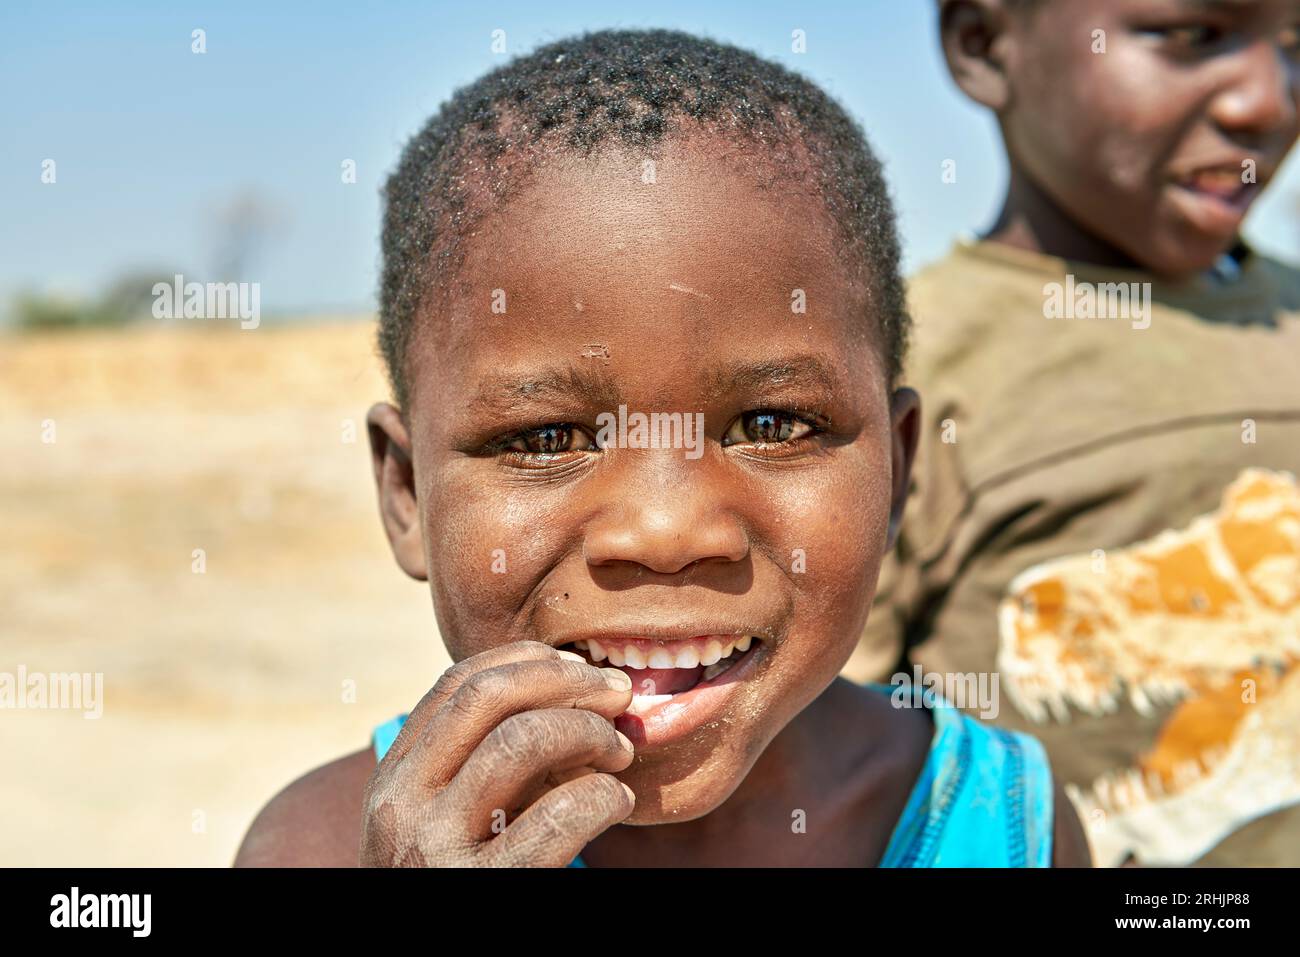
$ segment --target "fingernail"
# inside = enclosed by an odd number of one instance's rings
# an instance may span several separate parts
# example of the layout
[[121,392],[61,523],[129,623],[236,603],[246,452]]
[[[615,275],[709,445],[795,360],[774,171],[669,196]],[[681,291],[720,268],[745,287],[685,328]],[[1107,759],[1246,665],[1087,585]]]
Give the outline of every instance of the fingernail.
[[620,781],[625,791],[629,797],[635,802],[635,792],[625,783]]
[[635,749],[631,741],[622,733],[616,730],[616,734],[624,748],[630,752],[635,753]]
[[632,678],[624,672],[620,670],[612,668],[603,668],[601,671],[609,688],[613,690],[622,691],[626,691],[632,688]]
[[585,663],[587,660],[580,655],[575,653],[563,650],[557,650],[557,654],[563,658],[579,662]]

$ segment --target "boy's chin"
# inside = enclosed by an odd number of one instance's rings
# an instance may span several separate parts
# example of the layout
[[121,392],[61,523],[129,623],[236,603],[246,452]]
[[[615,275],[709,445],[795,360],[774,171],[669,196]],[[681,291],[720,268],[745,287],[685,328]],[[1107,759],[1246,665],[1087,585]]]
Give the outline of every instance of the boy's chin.
[[676,799],[663,803],[658,803],[652,800],[644,801],[638,792],[636,806],[632,814],[619,823],[629,826],[651,826],[669,824],[679,824],[705,817],[714,811],[725,802],[726,797],[714,800],[706,798],[682,800]]
[[1150,231],[1135,242],[1132,236],[1114,236],[1110,241],[1133,260],[1133,267],[1146,272],[1161,280],[1172,282],[1180,282],[1192,279],[1214,267],[1223,255],[1233,247],[1235,239],[1226,242],[1222,236],[1211,237],[1186,228],[1175,227]]
[[619,823],[626,826],[653,826],[687,822],[707,815],[712,808],[696,813],[682,813],[676,814],[660,809],[645,812],[639,804],[637,808],[630,816]]
[[1176,282],[1192,279],[1214,267],[1223,255],[1229,251],[1231,244],[1225,245],[1215,242],[1204,242],[1200,243],[1170,244],[1175,247],[1166,255],[1151,256],[1141,263],[1148,271],[1167,281]]
[[727,801],[746,776],[748,769],[738,769],[734,774],[714,767],[707,770],[701,769],[682,778],[660,783],[653,774],[631,775],[625,772],[616,775],[635,792],[636,802],[632,814],[620,823],[632,826],[643,826],[682,823],[704,817],[716,810]]
[[1133,254],[1147,270],[1164,279],[1175,281],[1191,279],[1215,267],[1223,256],[1232,250],[1240,239],[1240,231],[1227,221],[1215,224],[1215,229],[1205,228],[1199,223],[1188,218],[1181,209],[1164,207],[1157,214],[1156,223],[1157,227]]

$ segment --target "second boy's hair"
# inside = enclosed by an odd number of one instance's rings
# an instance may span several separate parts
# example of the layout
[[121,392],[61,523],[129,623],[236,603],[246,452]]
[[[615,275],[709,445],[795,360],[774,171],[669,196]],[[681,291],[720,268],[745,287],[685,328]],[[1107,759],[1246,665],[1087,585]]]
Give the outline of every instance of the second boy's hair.
[[762,149],[762,158],[797,178],[810,178],[865,274],[882,337],[890,381],[898,375],[906,347],[907,319],[893,211],[881,169],[860,128],[839,105],[809,80],[741,49],[679,32],[608,30],[554,43],[506,64],[456,92],[409,142],[385,187],[379,341],[399,406],[407,405],[406,352],[418,316],[437,284],[449,282],[463,258],[462,242],[475,220],[523,181],[534,160],[556,152],[589,155],[608,144],[652,153],[658,144],[691,126]]

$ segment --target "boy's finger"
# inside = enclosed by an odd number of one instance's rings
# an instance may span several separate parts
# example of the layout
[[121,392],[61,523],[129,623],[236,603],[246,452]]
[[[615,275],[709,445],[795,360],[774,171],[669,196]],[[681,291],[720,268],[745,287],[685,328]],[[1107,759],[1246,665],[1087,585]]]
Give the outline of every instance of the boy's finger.
[[583,709],[601,716],[612,729],[612,720],[627,709],[632,699],[632,683],[626,674],[616,669],[602,669],[589,664],[555,657],[548,660],[524,660],[511,662],[468,675],[425,725],[418,736],[413,735],[402,768],[394,773],[410,776],[411,786],[436,790],[451,781],[485,739],[510,716],[541,709]]
[[626,819],[634,809],[635,799],[630,789],[610,773],[587,774],[554,788],[533,804],[488,845],[488,859],[492,866],[519,866],[564,867],[569,865],[591,841],[610,827]]
[[411,711],[385,756],[385,761],[393,765],[402,760],[421,731],[446,700],[458,690],[468,678],[481,671],[516,661],[531,660],[563,660],[557,649],[543,643],[534,641],[519,641],[489,649],[455,664],[445,671]]
[[521,809],[526,810],[525,801],[537,794],[537,787],[550,773],[589,765],[598,772],[624,771],[634,758],[630,743],[605,719],[589,710],[553,708],[523,712],[504,720],[471,755],[442,796],[449,808],[455,809],[470,840],[488,840],[503,829],[506,821]]

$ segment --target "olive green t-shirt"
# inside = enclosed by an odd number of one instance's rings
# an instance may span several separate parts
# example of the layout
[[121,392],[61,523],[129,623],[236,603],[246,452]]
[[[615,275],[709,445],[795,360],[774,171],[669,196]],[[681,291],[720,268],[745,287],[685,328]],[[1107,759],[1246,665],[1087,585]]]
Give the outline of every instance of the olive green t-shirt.
[[[962,241],[941,261],[919,272],[909,284],[914,337],[903,381],[920,391],[923,423],[913,485],[897,547],[886,562],[868,627],[847,674],[858,680],[887,681],[907,645],[912,663],[926,673],[999,675],[997,725],[1032,733],[1045,743],[1057,778],[1068,785],[1100,865],[1116,865],[1131,856],[1141,863],[1300,864],[1300,667],[1300,609],[1269,618],[1277,640],[1263,656],[1272,722],[1244,721],[1251,707],[1217,709],[1157,677],[1119,686],[1109,707],[1090,706],[1067,654],[1053,701],[998,672],[1009,639],[998,619],[1016,577],[1053,559],[1091,560],[1104,570],[1106,555],[1183,529],[1220,507],[1225,491],[1250,467],[1300,475],[1300,272],[1248,251],[1238,268],[1174,284],[1139,271],[1102,269],[991,243]],[[1134,660],[1113,661],[1117,671],[1167,676],[1195,656],[1198,687],[1246,687],[1222,648],[1233,641],[1231,627],[1197,619],[1182,642],[1176,614],[1150,629]],[[1181,769],[1178,784],[1152,780],[1150,755],[1182,704],[1178,734],[1199,736],[1236,760]],[[1271,557],[1272,573],[1300,581],[1300,566]],[[1288,707],[1296,714],[1290,729],[1277,719]],[[1090,661],[1104,660],[1104,652],[1089,646]],[[1138,776],[1148,787],[1124,787]]]

